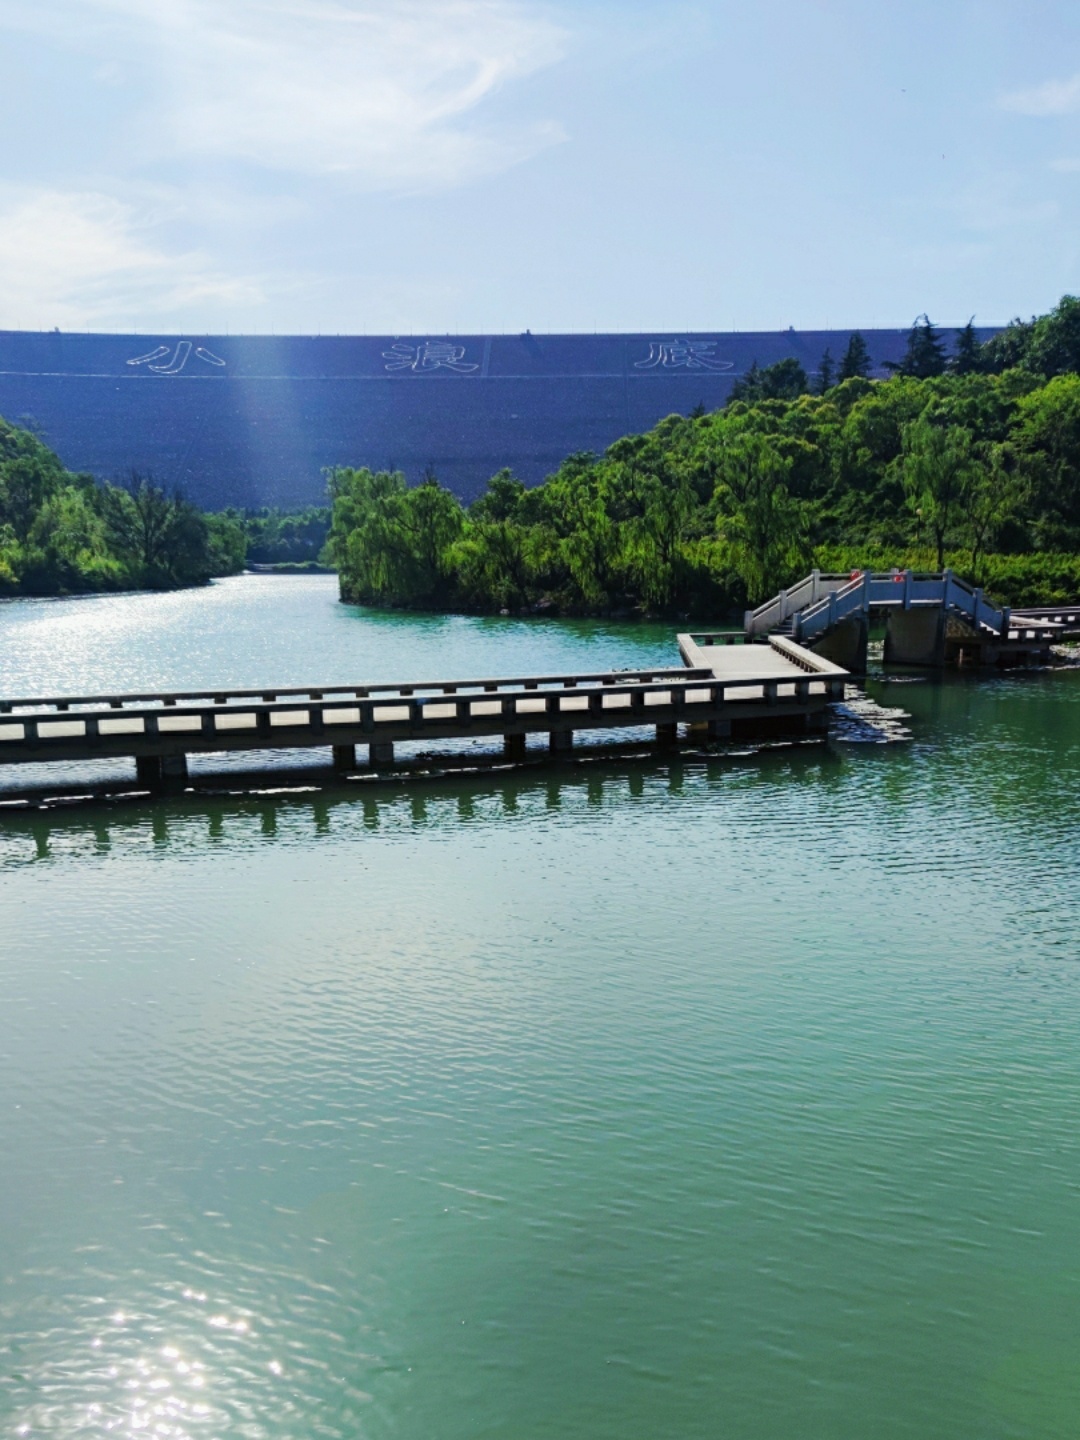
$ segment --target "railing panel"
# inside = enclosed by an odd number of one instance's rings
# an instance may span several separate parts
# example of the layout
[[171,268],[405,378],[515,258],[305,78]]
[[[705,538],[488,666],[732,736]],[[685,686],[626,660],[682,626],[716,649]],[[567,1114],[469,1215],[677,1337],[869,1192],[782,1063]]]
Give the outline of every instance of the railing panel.
[[162,733],[188,733],[201,730],[203,725],[203,717],[199,715],[162,715],[157,718],[158,731]]
[[56,721],[39,723],[38,730],[39,738],[78,738],[86,735],[86,726],[84,721],[79,720],[75,721]]
[[102,718],[99,722],[99,734],[104,735],[134,735],[143,734],[145,730],[144,719],[140,717],[129,717],[131,718],[118,719]]
[[[218,713],[214,715],[214,725],[216,730],[221,732],[228,731],[252,729],[257,728],[257,717],[255,712],[238,712],[236,713]],[[102,722],[102,732],[106,733],[105,726],[113,722]],[[126,722],[114,722],[118,725]]]

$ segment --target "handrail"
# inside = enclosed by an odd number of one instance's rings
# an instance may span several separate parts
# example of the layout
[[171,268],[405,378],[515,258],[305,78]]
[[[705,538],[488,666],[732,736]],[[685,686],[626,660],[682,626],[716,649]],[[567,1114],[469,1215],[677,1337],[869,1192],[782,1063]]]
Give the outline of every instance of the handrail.
[[[813,640],[853,614],[877,608],[942,608],[957,613],[976,627],[1007,636],[1011,610],[994,606],[980,589],[947,569],[941,572],[890,571],[886,572],[861,571],[844,577],[825,576],[817,572],[746,615],[746,635],[752,637],[762,634],[791,618],[794,639],[802,642]],[[809,587],[814,597],[809,603],[797,603]]]
[[592,672],[454,681],[381,683],[360,686],[336,685],[313,687],[264,687],[252,689],[229,690],[210,687],[193,691],[142,692],[108,695],[17,698],[0,701],[0,713],[11,713],[16,709],[48,708],[65,713],[74,707],[107,706],[114,710],[133,705],[159,704],[167,707],[199,701],[207,701],[214,705],[253,700],[271,704],[277,697],[306,698],[318,702],[326,697],[359,699],[382,695],[405,696],[426,692],[448,694],[471,690],[495,693],[513,687],[539,688],[545,686],[572,688],[578,686],[620,684],[640,680],[676,678],[680,680],[711,677],[712,671],[700,668],[689,672],[684,666],[629,668],[623,671]]
[[844,697],[844,672],[726,678],[683,668],[665,681],[642,682],[631,677],[600,687],[538,690],[525,684],[497,694],[480,691],[403,696],[393,695],[310,703],[250,703],[241,709],[229,705],[173,706],[117,714],[113,708],[63,715],[51,710],[7,716],[0,723],[0,765],[60,758],[102,758],[121,755],[166,756],[191,752],[363,744],[572,729],[603,729],[645,724],[693,723],[713,718],[730,704],[744,714],[744,703],[757,701],[766,707],[822,705]]

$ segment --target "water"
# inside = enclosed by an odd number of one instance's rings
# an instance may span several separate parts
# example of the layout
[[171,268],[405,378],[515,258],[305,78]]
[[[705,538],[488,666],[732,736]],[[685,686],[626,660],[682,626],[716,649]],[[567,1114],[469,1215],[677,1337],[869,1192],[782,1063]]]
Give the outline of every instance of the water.
[[[690,1437],[987,1440],[1075,1436],[1080,1403],[1080,913],[1074,860],[1080,832],[1080,673],[984,681],[874,683],[872,698],[909,714],[910,743],[777,752],[742,761],[561,769],[387,787],[85,806],[0,817],[0,1434],[40,1436],[307,1437]],[[666,629],[376,617],[335,605],[326,579],[268,577],[183,595],[0,606],[3,691],[402,678],[671,662]]]

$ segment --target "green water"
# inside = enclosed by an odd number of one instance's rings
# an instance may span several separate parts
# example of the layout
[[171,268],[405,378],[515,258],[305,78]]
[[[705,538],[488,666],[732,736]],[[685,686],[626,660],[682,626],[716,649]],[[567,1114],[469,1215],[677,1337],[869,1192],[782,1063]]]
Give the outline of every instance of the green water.
[[[1073,1437],[1080,1431],[1080,672],[976,682],[875,682],[874,697],[909,713],[909,744],[851,744],[704,763],[580,767],[387,786],[0,811],[0,1434],[31,1436],[589,1438],[734,1437],[738,1440]],[[670,630],[369,616],[337,606],[323,576],[232,581],[192,595],[0,605],[0,691],[26,693],[144,685],[312,683],[672,662]]]

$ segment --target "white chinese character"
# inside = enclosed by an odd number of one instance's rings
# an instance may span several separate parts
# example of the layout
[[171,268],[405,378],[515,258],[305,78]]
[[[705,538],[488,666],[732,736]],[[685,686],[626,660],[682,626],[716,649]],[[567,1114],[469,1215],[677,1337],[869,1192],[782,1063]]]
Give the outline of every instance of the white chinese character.
[[391,349],[382,353],[387,362],[384,369],[396,372],[411,370],[415,372],[428,372],[444,368],[459,374],[471,373],[479,368],[478,364],[464,362],[465,347],[448,341],[436,341],[428,340],[419,345],[394,344]]
[[[129,359],[126,363],[131,366],[147,365],[150,370],[156,373],[168,375],[179,374],[184,368],[192,351],[192,342],[184,340],[177,342],[175,350],[170,356],[168,345],[161,345],[152,351],[139,357]],[[197,346],[194,352],[197,358],[209,365],[220,367],[225,366],[226,362],[202,346]]]
[[647,359],[636,362],[634,368],[643,369],[661,368],[670,369],[682,368],[727,371],[734,368],[734,362],[721,360],[711,353],[715,348],[715,342],[676,340],[667,341],[654,341],[650,343],[650,353]]

